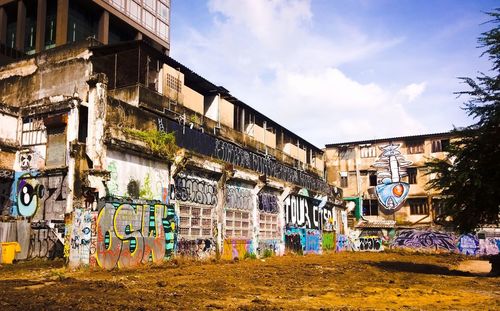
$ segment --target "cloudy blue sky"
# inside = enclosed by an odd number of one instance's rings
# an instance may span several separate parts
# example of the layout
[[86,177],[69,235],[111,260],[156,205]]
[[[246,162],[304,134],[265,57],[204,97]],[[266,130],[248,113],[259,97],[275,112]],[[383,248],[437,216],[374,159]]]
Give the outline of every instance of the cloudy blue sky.
[[483,12],[492,10],[499,2],[491,0],[426,0],[185,0],[172,0],[171,23],[171,56],[214,83],[225,87],[233,95],[319,147],[336,142],[448,131],[454,126],[465,126],[472,122],[460,108],[465,98],[458,98],[452,93],[466,88],[457,78],[461,76],[476,76],[478,71],[488,72],[490,65],[485,57],[480,58],[481,50],[477,48],[477,36],[492,26],[480,25],[489,19]]

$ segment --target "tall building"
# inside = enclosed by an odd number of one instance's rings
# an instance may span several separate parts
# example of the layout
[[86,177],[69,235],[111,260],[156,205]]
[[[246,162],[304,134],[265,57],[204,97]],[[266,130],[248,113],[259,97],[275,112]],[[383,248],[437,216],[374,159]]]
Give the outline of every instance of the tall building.
[[[436,212],[439,207],[440,193],[426,187],[427,182],[434,177],[428,174],[424,163],[433,158],[443,158],[446,154],[446,149],[453,137],[450,133],[437,133],[431,134],[377,139],[330,144],[326,145],[325,156],[325,162],[327,173],[327,181],[343,189],[344,199],[353,202],[352,226],[365,227],[369,226],[382,228],[408,226],[428,226],[434,224]],[[399,162],[399,167],[393,167],[394,173],[399,175],[395,179],[403,185],[407,184],[409,188],[407,193],[398,193],[405,197],[402,204],[391,209],[384,207],[376,191],[376,187],[381,184],[384,177],[390,177],[390,171],[381,167],[380,162],[389,165],[387,158],[380,160],[382,155],[385,151],[382,147],[393,145],[391,151],[395,156],[393,160]]]
[[140,39],[148,42],[168,55],[170,47],[170,0],[0,0],[0,65],[27,54],[37,53],[58,46],[92,37],[105,44]]

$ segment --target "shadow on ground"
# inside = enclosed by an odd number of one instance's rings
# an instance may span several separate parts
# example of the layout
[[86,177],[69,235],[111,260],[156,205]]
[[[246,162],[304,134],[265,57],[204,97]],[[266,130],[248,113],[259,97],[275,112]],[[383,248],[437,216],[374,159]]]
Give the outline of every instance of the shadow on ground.
[[366,264],[379,268],[383,270],[395,272],[403,272],[425,274],[437,275],[458,276],[476,276],[478,275],[467,272],[457,270],[449,269],[448,267],[432,264],[426,264],[409,262],[399,261],[383,261],[379,262],[366,262]]

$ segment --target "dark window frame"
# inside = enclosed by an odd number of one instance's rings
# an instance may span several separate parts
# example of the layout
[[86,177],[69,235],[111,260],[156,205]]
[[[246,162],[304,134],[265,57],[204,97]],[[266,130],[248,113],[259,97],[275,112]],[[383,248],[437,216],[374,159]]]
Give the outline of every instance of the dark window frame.
[[341,176],[340,179],[340,187],[343,188],[347,188],[348,186],[348,176]]
[[414,141],[410,141],[406,142],[406,145],[408,154],[417,154],[424,153],[425,149],[424,146],[424,141],[422,140],[416,140]]
[[411,198],[407,200],[407,201],[410,207],[410,215],[429,215],[429,207],[428,203],[427,198]]
[[417,180],[418,172],[417,168],[407,168],[408,182],[410,184],[417,184],[418,178]]
[[369,200],[363,200],[362,206],[363,216],[378,216],[379,214],[378,202],[377,200],[373,200],[367,199]]

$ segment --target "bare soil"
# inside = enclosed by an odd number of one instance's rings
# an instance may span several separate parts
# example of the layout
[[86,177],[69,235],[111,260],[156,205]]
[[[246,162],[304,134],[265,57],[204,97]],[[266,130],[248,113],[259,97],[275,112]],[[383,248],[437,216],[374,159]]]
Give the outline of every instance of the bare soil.
[[473,271],[477,270],[478,263],[472,263],[473,269],[458,255],[434,255],[399,252],[367,253],[355,253],[347,252],[319,255],[273,257],[262,260],[250,259],[233,262],[201,262],[182,260],[175,260],[158,265],[145,266],[134,270],[120,270],[110,271],[83,269],[75,271],[68,270],[62,261],[34,261],[0,266],[0,310],[402,310],[500,310],[500,278],[486,277],[482,270],[476,273],[460,271],[459,266]]

